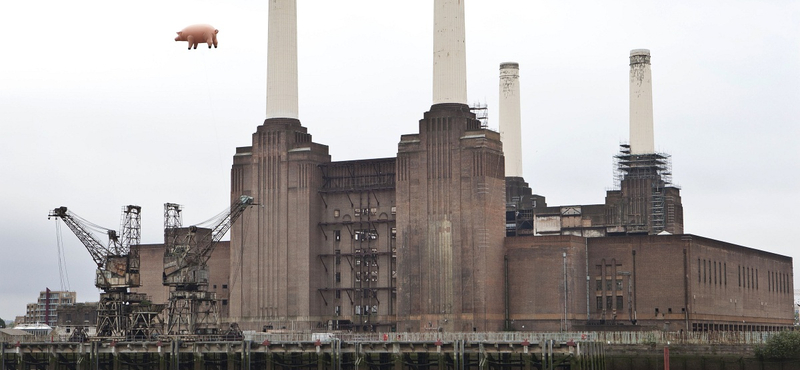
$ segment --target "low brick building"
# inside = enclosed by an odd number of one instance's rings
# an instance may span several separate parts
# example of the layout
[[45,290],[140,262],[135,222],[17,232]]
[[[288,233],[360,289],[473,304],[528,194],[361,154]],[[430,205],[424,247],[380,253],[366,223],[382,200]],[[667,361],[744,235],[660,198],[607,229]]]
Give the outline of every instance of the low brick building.
[[[156,304],[167,304],[169,297],[169,287],[163,285],[164,260],[165,244],[134,245],[132,248],[138,248],[140,263],[141,287],[131,289],[132,292],[146,294],[151,301]],[[216,293],[220,315],[225,318],[228,314],[229,280],[230,273],[229,266],[230,252],[230,241],[222,241],[217,243],[208,262],[209,278],[208,291]]]
[[793,323],[792,258],[694,235],[644,235],[612,237],[586,238],[571,236],[547,236],[506,238],[509,323],[511,329],[545,331],[562,330],[626,330],[657,329],[671,331],[699,331],[722,330],[751,331],[773,330],[790,327]]

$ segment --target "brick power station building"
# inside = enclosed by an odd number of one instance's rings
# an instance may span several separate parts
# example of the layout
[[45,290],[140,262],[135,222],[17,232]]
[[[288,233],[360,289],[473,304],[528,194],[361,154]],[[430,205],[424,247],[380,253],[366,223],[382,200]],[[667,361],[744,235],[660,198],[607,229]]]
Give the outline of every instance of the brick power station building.
[[[631,140],[615,158],[619,176],[619,189],[607,192],[605,204],[548,206],[544,197],[533,194],[521,174],[520,104],[517,63],[503,63],[500,74],[500,133],[485,128],[467,104],[463,0],[435,0],[433,103],[420,119],[418,132],[399,137],[397,157],[333,162],[326,146],[312,141],[310,130],[299,122],[297,96],[296,0],[270,1],[268,50],[267,117],[252,136],[251,145],[236,149],[231,172],[231,199],[249,194],[258,205],[249,208],[231,229],[230,240],[214,253],[210,286],[221,298],[223,319],[252,330],[457,331],[490,331],[627,330],[652,329],[697,331],[716,330],[773,330],[793,325],[792,258],[684,233],[680,190],[670,183],[669,155],[654,152],[650,52],[644,49],[631,51]],[[167,295],[157,278],[149,284],[144,275],[160,276],[161,256],[157,246],[147,246],[157,252],[141,253],[143,291]]]

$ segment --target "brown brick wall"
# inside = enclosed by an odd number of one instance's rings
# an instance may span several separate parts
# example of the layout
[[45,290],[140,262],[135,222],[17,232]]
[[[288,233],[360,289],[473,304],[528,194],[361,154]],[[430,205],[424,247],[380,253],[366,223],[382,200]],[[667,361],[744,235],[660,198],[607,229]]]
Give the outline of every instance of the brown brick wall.
[[[131,246],[139,249],[140,263],[141,286],[130,290],[133,292],[146,294],[154,304],[166,304],[169,299],[169,288],[162,284],[162,276],[164,269],[164,244],[148,244],[146,245]],[[208,291],[215,292],[219,301],[220,315],[225,318],[228,314],[229,297],[230,255],[230,242],[222,241],[217,243],[208,262],[209,280]]]
[[538,331],[551,331],[570,330],[572,320],[586,320],[585,251],[585,238],[570,236],[555,236],[537,237],[528,237],[506,238],[505,245],[508,263],[508,283],[510,323],[513,330]]
[[[321,280],[316,270],[318,250],[322,238],[318,226],[323,206],[317,190],[323,186],[318,164],[331,161],[326,146],[313,143],[306,129],[295,119],[269,119],[254,133],[251,147],[237,150],[232,171],[232,199],[244,194],[252,195],[258,205],[249,209],[240,219],[241,225],[232,229],[231,236],[230,321],[236,321],[245,329],[261,329],[265,324],[277,328],[308,328],[307,323],[316,321],[315,314],[322,301],[318,291]],[[303,327],[296,327],[298,321]]]
[[[509,262],[509,300],[510,318],[515,329],[558,330],[563,323],[563,253],[567,253],[568,281],[568,316],[574,329],[634,330],[640,328],[654,328],[668,330],[763,330],[792,326],[793,311],[792,258],[691,235],[668,235],[664,236],[631,236],[584,238],[559,236],[507,238],[505,246]],[[586,317],[586,304],[585,265],[584,248],[588,249],[589,278],[589,321]],[[744,279],[740,288],[739,277],[741,271],[751,276],[749,283]]]
[[431,108],[420,122],[418,135],[404,135],[399,143],[397,192],[398,266],[398,330],[411,331],[441,330],[450,331],[493,331],[502,328],[502,290],[496,288],[502,286],[502,244],[505,232],[504,220],[505,191],[502,151],[498,133],[479,129],[479,123],[464,105],[439,105]]

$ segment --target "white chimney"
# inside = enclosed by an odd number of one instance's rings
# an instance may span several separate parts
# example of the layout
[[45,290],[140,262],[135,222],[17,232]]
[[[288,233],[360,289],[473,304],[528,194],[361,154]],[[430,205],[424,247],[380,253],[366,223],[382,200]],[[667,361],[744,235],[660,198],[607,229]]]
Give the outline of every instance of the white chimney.
[[653,112],[651,71],[650,62],[650,51],[646,49],[636,49],[631,51],[630,56],[630,110],[629,114],[630,124],[630,140],[631,154],[651,154],[655,152],[654,147]]
[[465,13],[464,0],[434,0],[434,35],[433,86],[433,104],[452,103],[467,104],[466,75],[465,20]]
[[268,25],[267,100],[266,118],[289,118],[298,119],[298,83],[297,60],[297,13],[296,0],[269,0]]
[[520,96],[519,73],[519,63],[508,62],[500,64],[499,101],[499,121],[500,133],[505,159],[505,171],[506,177],[522,177],[521,130]]

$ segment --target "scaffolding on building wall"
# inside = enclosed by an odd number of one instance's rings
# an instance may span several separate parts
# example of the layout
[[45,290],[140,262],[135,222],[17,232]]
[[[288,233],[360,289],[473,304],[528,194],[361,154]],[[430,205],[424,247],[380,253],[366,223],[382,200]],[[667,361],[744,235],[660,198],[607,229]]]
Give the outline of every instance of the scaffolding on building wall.
[[647,212],[649,227],[638,231],[644,231],[656,234],[665,231],[666,202],[665,191],[667,187],[673,187],[672,178],[671,155],[664,153],[638,154],[631,154],[630,144],[620,144],[620,153],[614,156],[614,177],[616,189],[622,190],[622,182],[628,180],[634,180],[648,189],[640,189],[633,194],[625,194],[629,199],[633,197],[640,197],[644,199],[649,199],[649,204],[641,204],[647,207]]
[[[323,176],[323,185],[319,192],[329,216],[324,217],[319,227],[328,246],[322,248],[329,253],[322,253],[318,256],[326,274],[330,275],[331,284],[318,289],[326,307],[332,302],[331,329],[341,329],[359,331],[387,330],[394,326],[395,322],[385,319],[394,315],[394,302],[396,294],[396,280],[395,209],[392,199],[382,199],[385,192],[395,190],[395,158],[327,163],[320,166]],[[349,207],[328,206],[332,202],[336,202],[344,200]]]
[[477,102],[470,106],[470,111],[476,115],[476,119],[481,122],[481,129],[488,129],[488,104],[484,103]]

